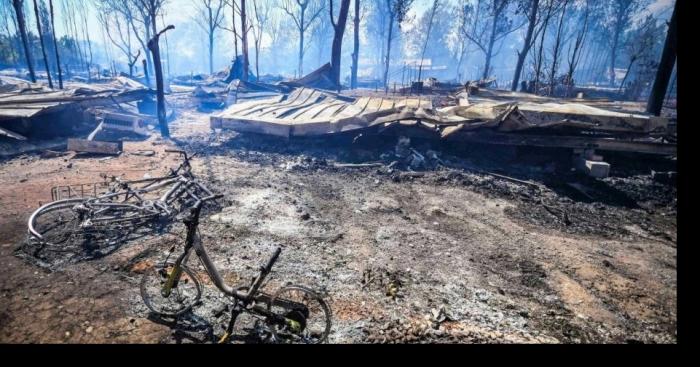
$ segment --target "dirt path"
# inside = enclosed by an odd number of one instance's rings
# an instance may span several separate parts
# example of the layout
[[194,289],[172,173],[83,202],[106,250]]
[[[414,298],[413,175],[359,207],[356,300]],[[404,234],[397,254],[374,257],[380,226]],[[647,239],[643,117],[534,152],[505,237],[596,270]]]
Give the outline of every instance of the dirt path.
[[[289,282],[310,285],[326,294],[336,317],[331,342],[569,342],[650,342],[673,343],[676,339],[676,243],[637,225],[647,239],[632,234],[618,237],[572,232],[522,218],[541,209],[512,196],[491,194],[439,171],[417,179],[400,180],[375,170],[336,170],[322,164],[308,163],[291,154],[282,156],[248,148],[240,138],[211,142],[205,115],[186,111],[173,126],[174,137],[186,146],[213,146],[197,164],[194,171],[227,197],[225,208],[202,223],[203,239],[215,262],[233,283],[249,279],[279,244],[285,249],[274,271],[271,287]],[[99,181],[101,173],[133,179],[164,172],[176,159],[163,153],[166,145],[152,139],[125,144],[125,151],[156,150],[156,157],[143,157],[126,154],[112,160],[55,158],[21,157],[0,164],[0,229],[0,263],[5,268],[0,278],[0,342],[137,343],[212,342],[227,321],[224,299],[208,285],[203,305],[175,326],[149,317],[138,295],[139,272],[145,261],[158,261],[172,244],[181,242],[182,226],[173,226],[172,233],[125,244],[108,256],[52,272],[33,266],[12,255],[26,234],[26,219],[32,210],[50,199],[50,186]],[[611,219],[642,215],[631,209],[610,208]],[[675,218],[661,224],[675,238]],[[610,226],[633,226],[625,220]]]

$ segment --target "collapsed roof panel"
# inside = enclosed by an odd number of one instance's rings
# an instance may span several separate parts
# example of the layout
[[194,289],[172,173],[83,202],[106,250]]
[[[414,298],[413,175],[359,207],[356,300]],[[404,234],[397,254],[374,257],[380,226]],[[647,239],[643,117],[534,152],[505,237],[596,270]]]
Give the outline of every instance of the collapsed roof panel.
[[[314,89],[300,88],[287,95],[262,100],[239,103],[218,114],[211,117],[211,127],[286,137],[301,136],[316,136],[377,127],[385,130],[390,127],[416,127],[429,130],[430,134],[438,138],[455,140],[471,136],[472,132],[507,134],[518,136],[537,134],[545,136],[556,136],[555,140],[567,136],[576,138],[574,142],[562,146],[586,146],[587,142],[595,145],[602,138],[606,139],[615,138],[621,141],[631,136],[650,138],[653,133],[667,133],[668,121],[661,118],[610,111],[577,103],[489,102],[435,109],[430,99],[414,97],[403,98],[361,97],[353,100],[335,94]],[[647,141],[642,148],[646,152],[659,152],[664,154],[675,150],[675,144],[649,146]],[[636,142],[626,140],[625,144],[607,145],[624,150],[634,151]]]
[[15,78],[5,77],[0,77],[0,120],[29,118],[48,113],[57,112],[69,106],[84,108],[142,100],[154,93],[140,83],[123,77],[118,77],[107,83],[86,84],[80,83],[67,83],[65,90],[53,90]]
[[314,89],[300,88],[287,95],[263,100],[246,102],[235,105],[219,114],[211,117],[211,128],[221,128],[282,136],[306,136],[321,135],[366,128],[382,122],[377,119],[405,110],[431,109],[433,104],[428,100],[415,98],[395,99],[372,97],[362,97],[354,101]]

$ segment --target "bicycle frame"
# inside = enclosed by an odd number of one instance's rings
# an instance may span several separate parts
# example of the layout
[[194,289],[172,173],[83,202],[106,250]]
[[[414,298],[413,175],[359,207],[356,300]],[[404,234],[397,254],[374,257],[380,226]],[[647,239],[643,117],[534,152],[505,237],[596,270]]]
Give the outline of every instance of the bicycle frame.
[[[197,239],[197,232],[202,203],[200,200],[191,210],[191,214],[184,220],[187,228],[187,233],[184,251],[176,261],[174,267],[161,291],[163,297],[169,297],[172,289],[176,287],[183,271],[182,265],[187,262],[193,249],[200,260],[215,286],[226,295],[232,297],[236,300],[236,304],[233,308],[231,318],[225,334],[221,339],[220,343],[226,342],[231,335],[237,317],[243,312],[251,312],[269,318],[274,322],[288,327],[293,330],[300,330],[301,326],[297,321],[275,314],[264,308],[256,305],[249,309],[250,304],[254,302],[266,303],[271,301],[269,296],[259,292],[265,280],[270,273],[281,252],[281,248],[278,248],[266,266],[260,268],[260,272],[246,293],[240,291],[226,284],[223,278],[209,256],[201,241]],[[306,309],[305,306],[292,301],[282,300],[275,300],[275,304],[288,308]]]

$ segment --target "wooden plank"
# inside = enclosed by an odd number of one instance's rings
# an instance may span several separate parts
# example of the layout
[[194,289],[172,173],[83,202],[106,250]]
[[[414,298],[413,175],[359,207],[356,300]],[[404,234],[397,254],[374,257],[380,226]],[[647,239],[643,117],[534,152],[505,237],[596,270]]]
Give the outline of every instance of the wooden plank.
[[630,152],[661,155],[677,155],[677,148],[675,144],[668,144],[648,142],[633,141],[629,141],[617,139],[593,138],[568,136],[544,136],[482,132],[464,131],[459,131],[450,135],[447,140],[471,142],[502,145],[525,146],[579,149],[593,149],[605,151],[611,151]]
[[80,152],[104,154],[115,155],[119,155],[123,150],[123,142],[113,142],[91,141],[83,139],[68,139],[68,146],[67,150],[71,151]]

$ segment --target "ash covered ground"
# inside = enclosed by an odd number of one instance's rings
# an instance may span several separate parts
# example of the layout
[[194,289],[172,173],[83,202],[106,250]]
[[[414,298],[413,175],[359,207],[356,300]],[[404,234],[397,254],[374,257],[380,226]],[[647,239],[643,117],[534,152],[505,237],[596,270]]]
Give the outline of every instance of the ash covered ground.
[[[434,146],[429,142],[413,139],[409,145],[429,158],[431,150],[453,169],[428,167],[415,173],[402,163],[389,168],[397,147],[397,137],[346,137],[287,141],[259,136],[209,132],[207,114],[195,111],[183,101],[176,101],[182,112],[172,126],[175,141],[167,142],[154,137],[145,141],[124,143],[126,153],[115,159],[21,156],[0,164],[0,206],[6,214],[0,221],[3,241],[0,260],[5,270],[0,278],[0,342],[175,343],[216,342],[228,320],[228,301],[213,287],[194,258],[189,262],[202,276],[206,290],[202,304],[180,320],[162,320],[149,315],[137,292],[142,271],[163,258],[171,247],[184,242],[184,227],[177,223],[124,243],[102,255],[65,262],[36,264],[24,251],[27,217],[41,203],[49,202],[51,185],[99,181],[101,173],[133,179],[164,172],[177,161],[163,150],[174,147],[203,153],[195,162],[194,173],[225,196],[220,209],[208,211],[200,227],[205,246],[229,283],[246,285],[278,245],[285,249],[272,274],[269,291],[288,283],[308,285],[326,295],[334,315],[331,343],[676,343],[676,188],[651,180],[650,170],[674,170],[675,161],[645,157],[645,164],[631,164],[628,156],[605,156],[613,168],[612,177],[602,180],[588,179],[570,171],[570,157],[550,151],[519,151],[482,147]],[[374,168],[338,168],[337,163],[383,162],[387,165]],[[157,151],[153,158],[128,154],[141,148]],[[247,333],[245,319],[240,330],[241,341]],[[504,179],[492,173],[523,181]]]

